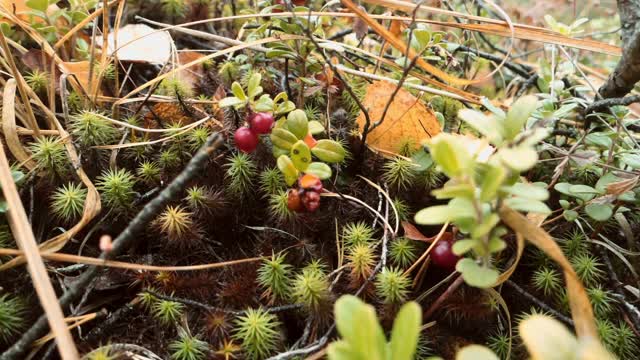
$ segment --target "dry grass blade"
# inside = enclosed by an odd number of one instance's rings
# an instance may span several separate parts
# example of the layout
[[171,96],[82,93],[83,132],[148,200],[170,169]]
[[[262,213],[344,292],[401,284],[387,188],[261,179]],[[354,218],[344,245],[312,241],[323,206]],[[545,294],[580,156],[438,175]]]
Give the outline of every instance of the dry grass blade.
[[37,244],[12,176],[10,166],[1,141],[0,142],[0,184],[9,209],[7,213],[7,217],[14,237],[18,245],[24,252],[27,263],[27,267],[40,302],[46,314],[53,333],[58,343],[58,349],[63,360],[71,360],[78,359],[78,353],[70,333],[65,324],[63,311],[58,303],[56,295],[47,273],[43,260],[40,255]]
[[[104,260],[98,258],[58,253],[41,253],[40,255],[45,259],[52,261],[92,265],[131,270],[154,271],[190,271],[205,270],[240,264],[260,261],[264,257],[258,257],[227,261],[218,263],[213,263],[185,266],[159,266],[124,262],[120,261]],[[14,249],[0,249],[0,255],[6,255],[17,256],[25,254],[22,251]]]
[[[408,58],[412,59],[419,55],[412,49],[406,45],[404,41],[396,36],[366,13],[363,9],[357,6],[350,0],[341,0],[342,4],[351,11],[356,14],[374,30],[379,35],[385,40]],[[487,80],[484,78],[471,80],[454,77],[441,70],[437,67],[429,63],[420,57],[416,58],[416,65],[431,74],[441,79],[446,82],[457,85],[470,85]],[[508,23],[512,40],[513,40],[514,29],[510,19]],[[502,65],[507,60],[508,56],[503,59]],[[500,69],[499,65],[494,72]],[[507,19],[506,14],[501,12]],[[487,75],[491,76],[492,74]]]
[[30,170],[35,168],[36,164],[24,148],[19,138],[18,130],[16,124],[15,107],[16,83],[16,79],[10,79],[6,82],[3,94],[2,115],[2,129],[7,145],[7,146],[16,159],[28,169]]
[[511,228],[543,251],[557,263],[562,269],[564,273],[568,290],[570,308],[575,325],[575,329],[578,336],[584,338],[598,338],[593,311],[588,296],[581,282],[576,273],[558,245],[551,237],[548,233],[534,223],[516,211],[505,206],[500,209],[500,216],[503,222]]

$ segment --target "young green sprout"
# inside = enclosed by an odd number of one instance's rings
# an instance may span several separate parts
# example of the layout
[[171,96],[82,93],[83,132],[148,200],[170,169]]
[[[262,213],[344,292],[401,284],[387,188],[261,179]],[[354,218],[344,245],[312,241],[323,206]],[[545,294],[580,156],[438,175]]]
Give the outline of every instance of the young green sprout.
[[400,157],[395,158],[386,162],[384,166],[384,174],[382,175],[382,179],[391,186],[401,190],[405,190],[409,188],[413,185],[416,178],[416,169],[417,165],[410,160]]
[[87,190],[78,184],[69,183],[64,185],[56,190],[51,197],[51,210],[56,217],[68,223],[79,217],[82,213],[87,193]]
[[362,221],[363,222],[351,223],[347,224],[343,229],[343,233],[342,235],[344,243],[348,246],[351,246],[359,244],[368,244],[373,241],[374,231],[369,225]]
[[256,309],[248,309],[243,316],[238,317],[235,321],[235,334],[232,336],[242,344],[242,348],[248,359],[255,360],[266,358],[273,353],[278,347],[280,339],[280,334],[279,330],[280,324],[276,315],[272,314],[261,308]]
[[159,299],[153,304],[152,308],[152,312],[153,316],[159,320],[164,324],[169,325],[177,323],[184,309],[184,305],[181,303],[173,301]]
[[225,167],[227,168],[226,175],[228,182],[228,189],[234,194],[239,196],[247,194],[251,191],[253,182],[255,181],[257,174],[256,166],[253,160],[245,153],[239,153],[232,156],[229,163]]
[[42,137],[36,138],[35,142],[30,145],[29,149],[33,155],[33,159],[36,163],[39,170],[50,176],[61,176],[66,174],[71,166],[67,156],[64,144],[61,139],[54,137]]
[[135,178],[127,169],[118,169],[116,170],[110,169],[105,171],[98,178],[97,187],[101,194],[103,201],[110,207],[116,209],[125,209],[130,208],[135,195],[133,188],[135,184]]
[[171,358],[175,360],[203,360],[207,358],[207,354],[209,350],[209,344],[206,342],[190,334],[185,329],[179,328],[179,337],[169,344],[169,350],[171,353]]
[[375,284],[378,297],[386,304],[397,304],[406,301],[411,285],[411,281],[401,270],[392,268],[385,268],[376,276]]
[[389,249],[389,255],[392,262],[401,268],[406,268],[413,264],[413,263],[417,258],[418,254],[417,249],[413,241],[407,238],[401,237],[391,242]]
[[101,145],[105,145],[116,141],[119,135],[119,131],[107,120],[99,114],[94,112],[84,111],[72,117],[71,118],[70,127],[74,140],[78,141],[81,146],[86,147]]
[[278,254],[280,255],[273,254],[271,259],[265,259],[258,270],[258,282],[261,287],[265,289],[264,296],[271,299],[271,302],[281,299],[285,299],[289,294],[291,279],[291,272],[292,266],[285,263],[285,253]]
[[8,294],[0,295],[0,343],[7,343],[24,328],[25,324],[24,314],[26,309],[23,303],[17,297],[13,297]]

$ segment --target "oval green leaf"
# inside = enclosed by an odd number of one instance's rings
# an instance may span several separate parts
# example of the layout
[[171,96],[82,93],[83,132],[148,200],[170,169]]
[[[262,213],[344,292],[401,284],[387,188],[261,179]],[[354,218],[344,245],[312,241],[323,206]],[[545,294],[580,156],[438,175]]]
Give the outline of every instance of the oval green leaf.
[[298,140],[292,147],[290,151],[290,156],[294,165],[298,170],[303,172],[307,170],[308,167],[311,162],[311,152],[307,144],[303,140]]
[[340,143],[335,141],[326,139],[322,139],[317,142],[316,146],[311,149],[312,153],[318,158],[322,161],[329,163],[338,163],[344,161],[346,154],[345,150]]

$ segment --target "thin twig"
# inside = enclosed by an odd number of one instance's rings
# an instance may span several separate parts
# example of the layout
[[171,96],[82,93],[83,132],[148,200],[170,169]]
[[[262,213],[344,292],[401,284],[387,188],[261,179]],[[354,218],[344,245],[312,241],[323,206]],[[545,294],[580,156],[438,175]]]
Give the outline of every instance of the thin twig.
[[572,327],[574,326],[573,320],[566,316],[560,313],[556,310],[525,290],[523,289],[514,282],[510,280],[507,280],[506,283],[508,285],[515,291],[520,295],[532,302],[543,310],[546,311],[559,320],[563,322]]

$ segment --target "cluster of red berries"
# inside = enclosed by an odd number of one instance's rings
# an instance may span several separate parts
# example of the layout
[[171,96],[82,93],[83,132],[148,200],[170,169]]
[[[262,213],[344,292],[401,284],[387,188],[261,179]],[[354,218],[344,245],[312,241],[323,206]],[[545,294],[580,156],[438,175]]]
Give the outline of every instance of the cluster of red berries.
[[287,207],[292,211],[299,212],[314,212],[320,207],[320,194],[323,190],[323,186],[321,180],[317,176],[309,174],[305,174],[298,179],[297,188],[293,188],[288,191]]
[[258,145],[259,141],[259,135],[270,133],[274,123],[274,118],[272,114],[263,112],[261,113],[253,113],[249,115],[247,121],[250,126],[243,126],[237,129],[234,134],[234,140],[237,148],[241,151],[246,153],[250,153],[254,151]]
[[432,250],[431,257],[433,264],[441,268],[454,271],[458,261],[461,257],[453,253],[452,247],[455,240],[453,233],[449,232],[445,232],[441,238]]

